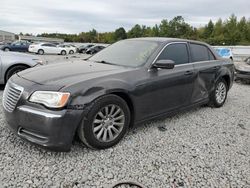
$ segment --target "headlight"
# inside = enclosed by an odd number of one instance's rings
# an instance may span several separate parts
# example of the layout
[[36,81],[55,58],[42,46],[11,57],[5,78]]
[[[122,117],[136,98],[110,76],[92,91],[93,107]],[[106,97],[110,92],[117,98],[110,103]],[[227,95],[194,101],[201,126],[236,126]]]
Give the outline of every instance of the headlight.
[[70,94],[71,93],[62,92],[44,91],[36,91],[30,96],[29,101],[32,102],[42,104],[50,108],[60,108],[64,106],[68,101]]

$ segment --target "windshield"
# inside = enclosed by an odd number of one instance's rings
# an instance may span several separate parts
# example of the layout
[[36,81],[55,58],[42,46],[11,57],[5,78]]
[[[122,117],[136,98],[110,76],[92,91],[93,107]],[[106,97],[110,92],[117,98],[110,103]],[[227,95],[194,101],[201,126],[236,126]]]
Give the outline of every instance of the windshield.
[[136,67],[142,65],[147,61],[150,56],[156,49],[159,45],[158,43],[152,41],[132,40],[125,40],[116,43],[106,48],[90,58],[89,59],[89,60],[99,62],[106,62],[110,64],[120,65],[123,66]]

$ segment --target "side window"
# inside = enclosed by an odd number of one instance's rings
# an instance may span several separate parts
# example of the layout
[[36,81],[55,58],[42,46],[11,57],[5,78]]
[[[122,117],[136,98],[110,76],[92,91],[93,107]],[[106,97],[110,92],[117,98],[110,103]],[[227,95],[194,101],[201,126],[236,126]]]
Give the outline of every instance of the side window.
[[21,42],[16,42],[15,44],[16,46],[20,46],[21,44]]
[[158,60],[172,60],[176,63],[174,64],[182,64],[189,63],[189,59],[187,45],[183,43],[177,43],[175,44],[171,44],[165,48],[158,58]]
[[48,46],[48,44],[42,44],[42,46]]
[[192,61],[195,62],[204,61],[215,60],[215,58],[211,51],[205,46],[204,45],[196,44],[192,44],[191,42],[190,46],[192,57]]

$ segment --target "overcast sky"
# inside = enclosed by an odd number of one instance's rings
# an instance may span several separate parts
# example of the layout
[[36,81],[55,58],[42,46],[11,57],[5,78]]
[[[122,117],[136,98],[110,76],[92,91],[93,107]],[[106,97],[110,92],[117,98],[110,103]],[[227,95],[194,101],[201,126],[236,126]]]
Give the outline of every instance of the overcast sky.
[[218,18],[227,19],[233,12],[238,17],[246,16],[245,17],[250,19],[250,0],[192,0],[174,0],[170,1],[164,0],[83,0],[1,0],[0,5],[0,30],[4,30],[16,33],[22,32],[36,34],[45,32],[78,33],[82,31],[88,31],[93,28],[97,29],[99,32],[112,31],[121,26],[127,30],[137,23],[152,26],[156,24],[159,24],[162,19],[167,19],[169,20],[178,15],[182,15],[189,24],[198,27],[203,26],[211,19],[215,22]]

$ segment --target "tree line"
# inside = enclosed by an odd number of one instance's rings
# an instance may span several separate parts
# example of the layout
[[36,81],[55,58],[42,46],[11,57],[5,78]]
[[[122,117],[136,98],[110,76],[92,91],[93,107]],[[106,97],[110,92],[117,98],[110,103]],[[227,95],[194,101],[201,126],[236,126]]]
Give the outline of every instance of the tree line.
[[137,24],[127,31],[122,27],[119,28],[112,32],[108,32],[98,33],[94,28],[88,32],[82,32],[78,34],[72,34],[50,33],[44,33],[37,35],[44,37],[61,38],[65,40],[65,42],[83,42],[106,43],[113,43],[119,40],[130,38],[143,37],[166,37],[181,38],[204,41],[212,45],[250,45],[250,20],[243,17],[238,20],[234,14],[227,19],[223,20],[219,19],[214,23],[211,19],[205,26],[198,28],[194,27],[187,23],[182,16],[177,16],[170,20],[163,19],[160,24],[156,24],[152,27]]

